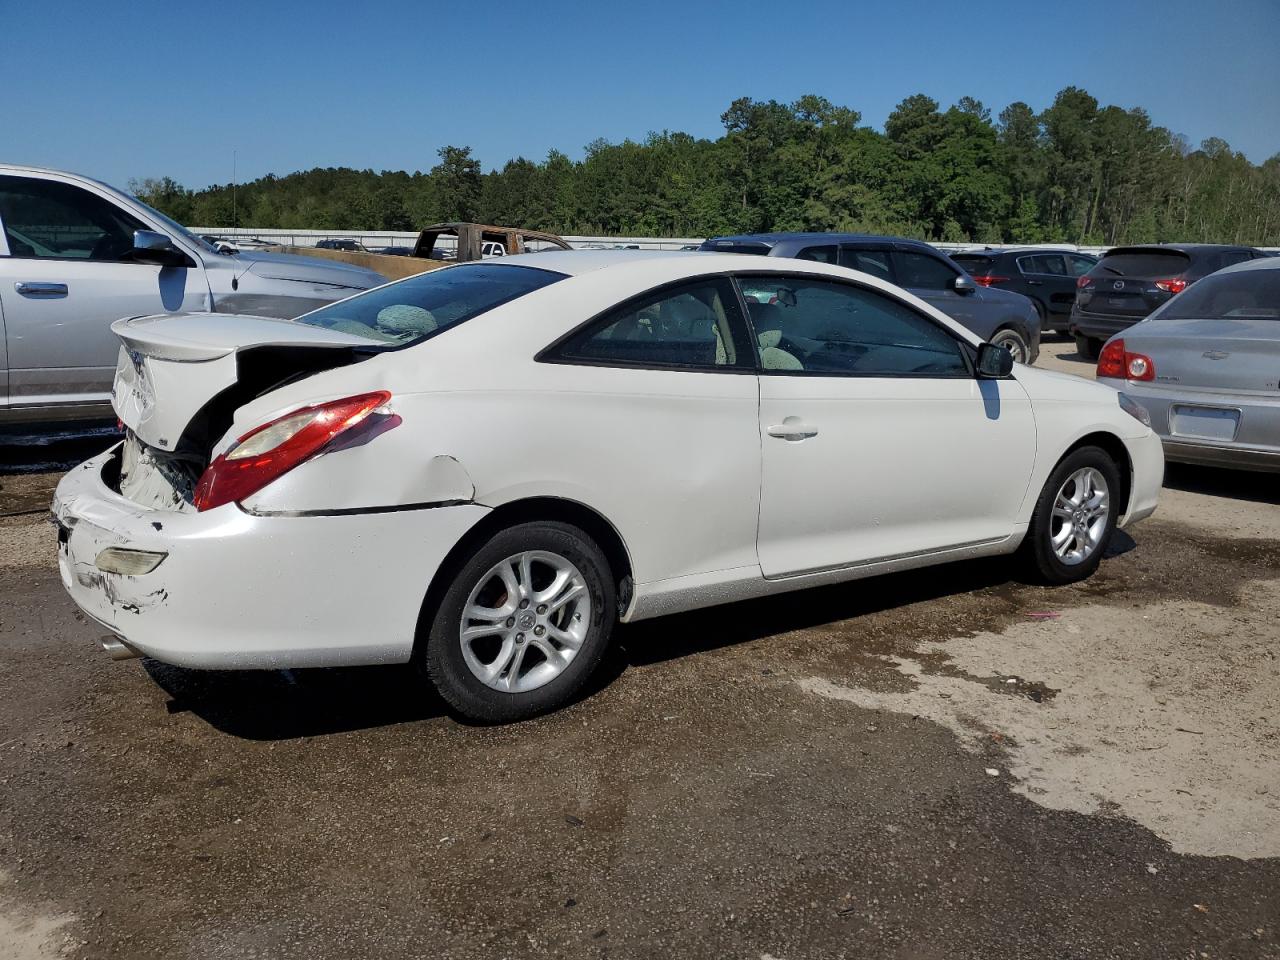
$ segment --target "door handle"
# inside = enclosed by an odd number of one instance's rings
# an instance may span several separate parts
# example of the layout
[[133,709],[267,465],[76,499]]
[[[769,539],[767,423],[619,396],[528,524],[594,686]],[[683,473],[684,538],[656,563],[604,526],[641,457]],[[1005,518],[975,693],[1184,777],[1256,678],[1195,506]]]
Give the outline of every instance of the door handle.
[[68,287],[66,283],[48,282],[25,282],[19,281],[14,284],[17,293],[23,296],[41,298],[64,297],[68,295]]
[[1037,280],[1028,280],[1027,283],[1032,286],[1038,286],[1043,285],[1043,281]]
[[766,431],[769,436],[790,441],[799,441],[816,436],[818,432],[816,427],[805,423],[799,417],[786,417],[781,424],[768,426]]

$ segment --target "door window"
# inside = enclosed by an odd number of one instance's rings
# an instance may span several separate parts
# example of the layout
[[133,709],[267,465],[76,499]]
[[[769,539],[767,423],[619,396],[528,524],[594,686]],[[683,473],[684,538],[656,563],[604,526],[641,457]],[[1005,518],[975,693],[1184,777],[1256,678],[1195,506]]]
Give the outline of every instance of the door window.
[[107,200],[76,186],[56,181],[12,176],[0,176],[0,213],[11,257],[74,259],[101,261],[120,261],[128,258],[133,248],[133,231],[146,228],[144,224]]
[[893,283],[893,276],[889,251],[885,250],[846,248],[841,248],[839,261],[840,265],[869,274],[885,281]]
[[752,357],[735,342],[734,330],[741,327],[734,288],[726,278],[712,278],[652,292],[615,309],[553,351],[550,358],[566,362],[583,361],[607,365],[690,368],[710,370],[751,369]]
[[748,300],[747,305],[763,368],[769,372],[842,376],[903,377],[970,377],[969,365],[960,343],[948,332],[895,299],[863,287],[802,277],[758,275],[738,278],[743,287],[772,290],[768,301]]
[[898,285],[911,289],[940,290],[954,290],[954,282],[957,275],[953,269],[938,258],[916,251],[895,251],[892,255]]

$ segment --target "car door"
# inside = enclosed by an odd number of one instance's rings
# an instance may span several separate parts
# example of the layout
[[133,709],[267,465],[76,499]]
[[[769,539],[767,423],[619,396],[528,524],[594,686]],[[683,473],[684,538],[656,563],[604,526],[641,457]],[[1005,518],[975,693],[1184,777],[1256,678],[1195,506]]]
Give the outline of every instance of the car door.
[[616,524],[628,544],[640,593],[650,597],[724,579],[722,571],[736,571],[739,579],[758,576],[755,545],[759,497],[760,450],[756,362],[732,280],[714,276],[665,285],[623,302],[540,354],[539,361],[576,366],[570,379],[558,374],[533,410],[513,413],[517,421],[529,416],[531,439],[552,424],[546,442],[559,449],[569,483],[589,486],[601,510]]
[[997,541],[1010,536],[1027,489],[1035,451],[1035,429],[1028,396],[1015,379],[977,380],[973,375],[969,348],[947,327],[884,291],[815,276],[743,275],[739,284],[772,294],[746,303],[761,354],[760,411],[762,462],[758,555],[765,577],[783,577]]
[[957,269],[937,255],[917,248],[898,245],[893,251],[891,256],[895,277],[894,282],[932,305],[965,326],[972,326],[981,304],[982,292],[977,288],[962,292],[955,288],[955,279],[961,275]]
[[1075,295],[1075,277],[1070,275],[1065,254],[1057,253],[1045,253],[1016,257],[1017,267],[1029,289],[1028,295],[1040,300],[1049,314],[1058,315],[1069,313]]
[[4,313],[10,406],[52,408],[107,402],[120,345],[108,327],[124,316],[205,309],[209,292],[202,268],[195,266],[169,267],[131,262],[134,230],[154,229],[105,195],[67,180],[29,176],[0,175],[0,222],[8,249],[0,261],[0,307]]

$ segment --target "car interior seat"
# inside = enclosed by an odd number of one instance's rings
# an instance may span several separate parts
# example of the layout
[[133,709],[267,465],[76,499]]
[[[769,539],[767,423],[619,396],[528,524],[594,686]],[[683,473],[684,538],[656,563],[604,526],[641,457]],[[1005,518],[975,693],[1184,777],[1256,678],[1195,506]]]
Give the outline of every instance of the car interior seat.
[[783,370],[804,370],[803,364],[795,355],[779,346],[782,340],[781,321],[782,308],[774,304],[763,304],[748,300],[748,306],[760,350],[761,364],[764,369]]

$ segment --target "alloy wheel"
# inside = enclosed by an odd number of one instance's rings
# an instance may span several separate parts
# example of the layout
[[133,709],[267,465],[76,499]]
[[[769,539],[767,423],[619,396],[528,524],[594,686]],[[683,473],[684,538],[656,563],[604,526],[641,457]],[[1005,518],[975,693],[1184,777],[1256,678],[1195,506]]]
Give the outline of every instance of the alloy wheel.
[[1107,529],[1110,507],[1109,488],[1101,472],[1093,467],[1082,467],[1068,476],[1055,497],[1049,531],[1051,546],[1059,560],[1071,567],[1087,561],[1099,548]]
[[482,576],[469,593],[461,620],[459,639],[464,660],[475,677],[490,688],[507,693],[524,693],[545,685],[563,673],[579,651],[591,626],[592,606],[590,591],[579,569],[566,558],[550,551],[525,551],[502,560]]

